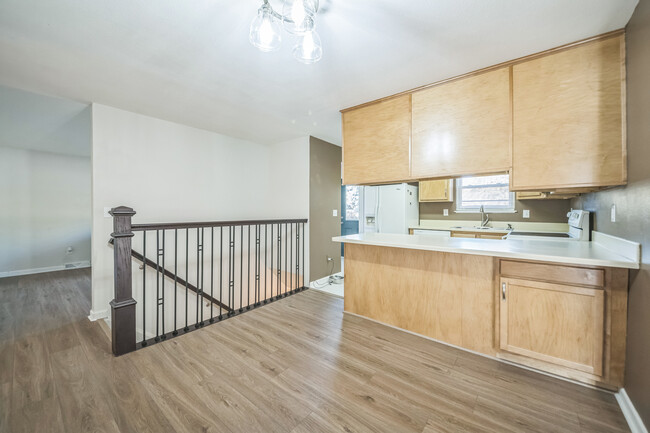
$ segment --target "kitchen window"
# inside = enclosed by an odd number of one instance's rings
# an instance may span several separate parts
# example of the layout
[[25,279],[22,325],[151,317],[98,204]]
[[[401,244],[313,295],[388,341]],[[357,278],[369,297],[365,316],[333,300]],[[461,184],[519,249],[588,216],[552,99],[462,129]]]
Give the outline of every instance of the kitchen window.
[[476,213],[482,205],[484,208],[485,212],[506,213],[515,212],[515,194],[509,191],[509,174],[503,174],[501,175],[466,177],[460,178],[456,180],[456,212],[461,212]]
[[358,186],[349,186],[349,185],[345,187],[345,219],[349,221],[359,220],[360,198],[360,194],[361,188]]

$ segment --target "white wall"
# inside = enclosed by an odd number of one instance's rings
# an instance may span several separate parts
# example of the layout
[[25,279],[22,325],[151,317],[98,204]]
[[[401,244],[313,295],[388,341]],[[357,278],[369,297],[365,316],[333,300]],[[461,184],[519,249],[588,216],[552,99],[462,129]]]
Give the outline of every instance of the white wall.
[[93,310],[90,314],[97,318],[108,313],[108,304],[113,296],[113,251],[107,245],[112,229],[112,219],[103,216],[104,209],[122,205],[132,207],[137,213],[133,219],[134,223],[282,218],[306,218],[308,214],[308,138],[272,145],[258,144],[101,105],[93,104],[92,109],[93,139],[92,162],[92,208]]
[[[0,146],[0,276],[15,275],[62,268],[66,264],[74,263],[89,264],[90,256],[91,195],[90,182],[90,158]],[[68,255],[66,249],[71,246],[74,250]]]

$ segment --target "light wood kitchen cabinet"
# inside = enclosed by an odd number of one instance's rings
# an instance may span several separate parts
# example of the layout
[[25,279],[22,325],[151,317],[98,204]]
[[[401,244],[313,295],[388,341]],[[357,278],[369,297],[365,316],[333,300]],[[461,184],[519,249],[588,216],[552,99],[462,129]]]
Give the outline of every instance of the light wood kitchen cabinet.
[[444,179],[440,180],[435,180],[419,181],[419,202],[453,202],[453,191],[454,179]]
[[611,37],[599,39],[557,52],[515,64],[512,68],[513,140],[513,152],[511,178],[511,190],[532,190],[564,188],[595,187],[626,184],[625,101],[625,43],[623,33]]
[[540,192],[516,192],[516,200],[538,200],[561,199],[570,199],[575,197],[579,194],[575,193],[562,193]]
[[604,306],[604,290],[600,288],[590,288],[538,281],[519,279],[501,278],[500,331],[500,348],[506,351],[599,376],[603,373],[603,350],[605,313]]
[[511,165],[510,147],[511,135],[510,75],[508,67],[480,73],[412,93],[413,114],[412,178],[420,178],[476,174],[484,174],[508,171]]
[[505,232],[479,232],[457,231],[450,231],[450,237],[466,238],[489,239],[501,239],[509,233]]
[[403,95],[343,112],[342,116],[343,128],[343,184],[364,184],[398,182],[410,179],[411,106],[411,95]]

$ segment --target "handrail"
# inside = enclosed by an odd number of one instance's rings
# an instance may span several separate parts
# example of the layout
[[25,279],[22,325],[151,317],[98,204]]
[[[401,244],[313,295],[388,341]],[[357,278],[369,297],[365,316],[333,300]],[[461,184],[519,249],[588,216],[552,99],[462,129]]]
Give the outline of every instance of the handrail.
[[[113,220],[112,242],[114,257],[114,299],[110,302],[112,321],[112,351],[117,356],[222,321],[307,289],[304,279],[306,266],[305,246],[307,218],[193,222],[176,222],[144,224],[132,224],[132,218],[136,213],[131,207],[119,206],[109,210]],[[141,303],[133,298],[133,261],[141,262]],[[134,232],[141,232],[142,253],[133,250]],[[147,231],[152,237],[156,252],[151,252],[152,260],[147,255]],[[184,257],[184,279],[179,278],[177,268],[180,252]],[[149,291],[146,286],[152,282],[147,276],[147,269],[155,269],[156,279]],[[189,258],[193,261],[192,272],[196,272],[196,285],[189,284],[190,275]],[[174,280],[171,302],[165,284],[168,278]],[[169,253],[174,264],[174,271],[165,269],[165,263],[169,263]],[[217,276],[218,295],[214,291],[215,267]],[[190,304],[188,297],[190,292],[197,294]],[[211,302],[207,307],[201,305],[205,299]],[[204,290],[205,277],[210,291]],[[185,245],[179,248],[179,235]],[[136,303],[141,312],[136,318]],[[174,240],[165,241],[171,235]]]
[[[143,255],[134,250],[131,250],[131,254],[133,258],[150,267],[155,269],[156,268],[162,269],[162,273],[167,277],[177,282],[180,287],[186,287],[191,291],[202,296],[205,299],[221,307],[227,311],[232,311],[232,309],[203,291],[201,291],[195,286],[165,268],[163,268],[150,259],[142,257]],[[111,238],[108,243],[110,246],[114,245],[114,239]]]
[[162,223],[132,224],[131,229],[133,231],[159,230],[180,229],[191,228],[214,227],[240,226],[274,224],[297,223],[307,223],[308,219],[274,219],[272,220],[251,220],[229,221],[197,222]]

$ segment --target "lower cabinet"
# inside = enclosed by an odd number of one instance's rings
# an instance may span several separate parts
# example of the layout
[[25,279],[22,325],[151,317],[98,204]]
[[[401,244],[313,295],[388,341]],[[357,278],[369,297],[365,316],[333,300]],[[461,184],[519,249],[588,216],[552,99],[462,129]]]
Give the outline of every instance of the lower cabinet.
[[500,240],[504,238],[509,232],[478,232],[456,231],[451,231],[450,237],[467,238],[490,239],[495,239]]
[[603,370],[603,351],[605,314],[604,303],[604,290],[600,288],[589,288],[537,281],[507,278],[501,278],[500,325],[500,348],[510,352],[595,375],[601,377]]

